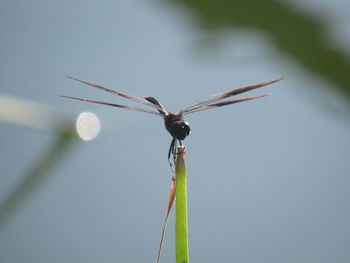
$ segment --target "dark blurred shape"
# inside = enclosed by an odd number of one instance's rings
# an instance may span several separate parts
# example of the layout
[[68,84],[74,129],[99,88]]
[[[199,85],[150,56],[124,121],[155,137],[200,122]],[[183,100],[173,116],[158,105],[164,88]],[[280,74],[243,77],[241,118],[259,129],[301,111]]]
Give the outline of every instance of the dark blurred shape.
[[266,0],[220,0],[216,1],[202,0],[170,0],[177,4],[181,4],[190,10],[197,18],[203,28],[209,32],[213,32],[224,29],[238,27],[257,30],[261,30],[266,33],[279,49],[302,64],[307,69],[311,72],[317,74],[333,83],[337,89],[349,99],[350,97],[350,67],[348,54],[337,49],[336,45],[332,45],[331,41],[327,35],[326,28],[320,18],[313,17],[300,9],[295,8],[289,2]]
[[37,163],[33,164],[33,166],[10,194],[0,205],[0,227],[2,227],[12,215],[24,205],[31,193],[34,193],[37,187],[39,187],[48,176],[53,168],[58,165],[60,160],[68,153],[77,138],[73,125],[68,125],[65,127],[58,131],[56,139],[48,150],[48,151],[43,153]]

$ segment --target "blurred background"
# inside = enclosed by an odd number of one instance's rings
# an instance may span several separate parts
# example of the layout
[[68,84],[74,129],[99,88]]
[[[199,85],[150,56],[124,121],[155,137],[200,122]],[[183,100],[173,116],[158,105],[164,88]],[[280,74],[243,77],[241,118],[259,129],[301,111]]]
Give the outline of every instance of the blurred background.
[[[213,110],[200,112],[186,117],[193,131],[185,141],[188,178],[190,259],[197,262],[350,262],[350,214],[349,210],[350,192],[350,121],[350,62],[350,4],[340,0],[288,1],[284,0],[218,1],[106,1],[4,1],[0,2],[0,141],[0,261],[6,263],[33,262],[155,262],[172,174],[167,161],[167,152],[171,139],[160,118],[147,114],[65,99],[58,95],[69,95],[131,105],[129,101],[83,85],[64,77],[68,75],[140,96],[153,95],[171,111],[177,111],[198,99],[215,93],[283,76],[285,80],[249,94],[273,93],[269,97]],[[101,133],[93,140],[84,143],[75,133],[75,120],[82,111],[94,112],[101,122]],[[173,222],[171,218],[165,241],[162,262],[175,262]]]

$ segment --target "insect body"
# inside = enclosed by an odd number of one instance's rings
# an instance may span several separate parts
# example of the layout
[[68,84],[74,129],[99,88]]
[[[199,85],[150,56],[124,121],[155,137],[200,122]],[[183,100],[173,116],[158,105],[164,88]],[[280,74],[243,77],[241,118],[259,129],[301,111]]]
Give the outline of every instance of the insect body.
[[123,92],[106,88],[102,86],[84,81],[74,78],[68,77],[72,79],[88,85],[111,93],[128,99],[151,107],[155,110],[153,110],[137,107],[99,101],[68,96],[62,96],[64,97],[83,101],[93,103],[131,110],[144,112],[157,115],[163,118],[165,123],[165,127],[172,137],[173,138],[169,148],[168,159],[171,166],[172,166],[170,160],[171,154],[175,154],[175,151],[178,141],[181,146],[181,141],[185,139],[189,135],[191,130],[189,124],[184,120],[184,115],[190,114],[199,111],[215,108],[246,101],[260,98],[269,95],[267,94],[262,94],[262,95],[233,99],[225,99],[227,98],[274,83],[283,79],[283,77],[235,89],[212,95],[206,98],[202,99],[183,109],[175,113],[168,112],[165,107],[161,104],[153,97],[149,96],[142,98],[127,94]]

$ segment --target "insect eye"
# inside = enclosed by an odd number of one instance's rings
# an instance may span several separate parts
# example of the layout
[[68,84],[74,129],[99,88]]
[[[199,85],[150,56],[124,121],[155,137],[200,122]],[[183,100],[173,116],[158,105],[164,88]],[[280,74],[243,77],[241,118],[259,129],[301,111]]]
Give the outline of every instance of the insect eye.
[[186,130],[188,134],[186,135],[189,135],[191,130],[188,122],[184,122],[184,127]]
[[190,131],[189,125],[187,123],[183,122],[175,122],[171,127],[171,135],[177,139],[179,140],[183,140],[189,135]]

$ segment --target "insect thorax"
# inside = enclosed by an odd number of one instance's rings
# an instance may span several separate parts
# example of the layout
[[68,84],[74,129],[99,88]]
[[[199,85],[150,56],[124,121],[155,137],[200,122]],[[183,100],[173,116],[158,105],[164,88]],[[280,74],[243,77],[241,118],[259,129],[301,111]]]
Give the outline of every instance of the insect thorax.
[[189,124],[185,121],[182,114],[177,114],[169,113],[168,115],[164,117],[165,125],[166,128],[171,135],[175,138],[179,140],[184,140],[190,133],[190,128]]

